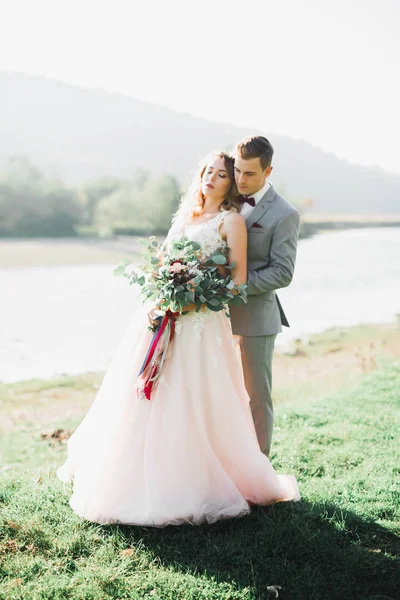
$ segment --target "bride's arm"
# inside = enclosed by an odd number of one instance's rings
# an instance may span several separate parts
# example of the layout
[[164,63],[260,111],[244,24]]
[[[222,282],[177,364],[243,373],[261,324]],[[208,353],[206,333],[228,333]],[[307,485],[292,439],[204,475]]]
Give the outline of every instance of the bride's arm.
[[229,264],[236,263],[236,265],[232,273],[233,280],[236,285],[240,285],[247,282],[247,230],[244,218],[239,213],[229,213],[221,226],[221,234],[226,240],[229,250]]

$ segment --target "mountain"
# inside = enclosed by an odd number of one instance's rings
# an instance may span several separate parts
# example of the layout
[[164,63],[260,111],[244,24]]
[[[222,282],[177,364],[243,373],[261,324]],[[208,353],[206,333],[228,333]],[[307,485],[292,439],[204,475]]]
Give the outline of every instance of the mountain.
[[211,149],[231,147],[237,140],[252,133],[261,133],[267,136],[275,148],[273,182],[290,199],[313,199],[313,212],[326,213],[396,213],[400,213],[400,176],[388,173],[377,167],[365,167],[349,163],[308,143],[283,136],[212,122],[119,94],[112,94],[100,89],[89,90],[47,79],[18,73],[0,72],[0,164],[13,154],[25,154],[38,166],[57,173],[66,181],[75,182],[106,175],[130,176],[136,168],[173,174],[185,185],[188,181],[188,173],[194,169],[199,159]]

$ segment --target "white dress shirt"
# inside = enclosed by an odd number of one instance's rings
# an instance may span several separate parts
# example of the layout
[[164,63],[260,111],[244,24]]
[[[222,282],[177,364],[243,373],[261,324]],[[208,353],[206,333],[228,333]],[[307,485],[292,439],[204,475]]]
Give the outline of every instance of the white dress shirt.
[[243,203],[240,213],[246,220],[248,216],[249,216],[254,209],[255,207],[262,198],[267,192],[271,184],[268,179],[266,182],[264,186],[259,191],[254,194],[250,195],[250,197],[254,198],[255,202],[255,206],[254,207],[247,203]]

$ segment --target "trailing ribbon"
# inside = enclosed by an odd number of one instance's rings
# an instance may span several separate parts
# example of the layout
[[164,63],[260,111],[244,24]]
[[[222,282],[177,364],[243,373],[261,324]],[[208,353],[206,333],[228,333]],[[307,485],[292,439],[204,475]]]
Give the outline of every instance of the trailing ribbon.
[[168,309],[164,316],[160,316],[156,318],[158,324],[151,341],[138,377],[136,385],[140,397],[145,397],[151,401],[151,393],[155,388],[160,377],[170,341],[173,339],[175,332],[175,318],[180,313],[174,313]]

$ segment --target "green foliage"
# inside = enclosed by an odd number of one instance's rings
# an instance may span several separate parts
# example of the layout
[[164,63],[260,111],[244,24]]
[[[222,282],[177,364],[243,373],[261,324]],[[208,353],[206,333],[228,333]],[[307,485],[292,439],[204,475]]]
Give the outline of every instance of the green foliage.
[[159,233],[166,232],[169,228],[172,216],[177,209],[180,192],[179,186],[175,178],[167,175],[151,178],[149,174],[140,171],[132,180],[122,180],[119,186],[109,194],[102,197],[98,202],[94,211],[94,222],[99,230],[108,229],[121,234],[136,234],[152,232]]
[[64,186],[59,180],[47,177],[31,164],[26,158],[17,156],[9,160],[6,166],[0,173],[0,236],[70,236],[75,234],[75,227],[79,221],[80,211],[76,192]]
[[77,231],[95,232],[109,235],[114,233],[131,234],[165,233],[168,229],[173,215],[177,208],[180,195],[180,190],[177,180],[170,175],[151,176],[147,171],[137,170],[129,180],[112,177],[94,180],[75,188],[67,187],[58,179],[47,176],[38,169],[25,157],[18,156],[9,160],[0,173],[0,236],[68,236],[75,235]]
[[122,185],[122,181],[118,178],[100,178],[102,179],[93,180],[87,183],[79,189],[79,198],[82,210],[81,219],[80,218],[81,225],[89,226],[93,225],[96,209],[99,202],[104,198],[108,197]]

